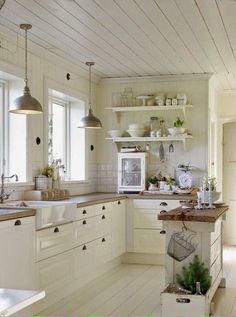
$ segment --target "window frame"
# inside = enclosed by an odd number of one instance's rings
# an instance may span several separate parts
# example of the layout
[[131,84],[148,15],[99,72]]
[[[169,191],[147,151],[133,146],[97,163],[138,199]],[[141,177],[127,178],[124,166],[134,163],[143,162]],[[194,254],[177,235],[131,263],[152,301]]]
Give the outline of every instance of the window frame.
[[[47,104],[47,109],[44,113],[45,130],[45,158],[46,166],[48,163],[48,122],[49,116],[50,110],[49,112],[50,103],[52,103],[52,100],[55,100],[57,104],[65,106],[66,104],[66,109],[65,113],[66,119],[65,118],[66,124],[65,131],[66,135],[65,139],[66,141],[67,149],[65,150],[66,158],[66,162],[62,162],[66,165],[66,167],[69,171],[67,176],[71,177],[70,168],[70,156],[71,150],[70,152],[71,147],[70,134],[70,105],[69,107],[70,102],[62,98],[55,97],[50,94],[50,91],[53,90],[57,91],[65,95],[78,100],[84,102],[84,113],[86,113],[88,106],[88,97],[84,95],[79,93],[75,94],[71,90],[66,90],[59,85],[47,85],[47,81],[46,83],[47,87],[46,91],[48,92],[45,100],[47,101],[46,106]],[[85,176],[84,180],[74,180],[69,179],[60,181],[63,183],[74,184],[85,184],[89,183],[88,176],[88,158],[87,139],[88,141],[87,131],[85,130],[84,140],[85,144]]]

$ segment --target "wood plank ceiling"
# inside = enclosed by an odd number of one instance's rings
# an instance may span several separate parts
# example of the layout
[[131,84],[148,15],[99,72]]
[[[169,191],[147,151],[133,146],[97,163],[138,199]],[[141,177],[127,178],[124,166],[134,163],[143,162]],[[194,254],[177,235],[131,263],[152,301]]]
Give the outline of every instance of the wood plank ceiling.
[[114,77],[145,76],[151,75],[170,74],[216,73],[224,89],[236,89],[236,0],[231,0],[7,0],[0,12],[0,27],[15,32],[19,32],[19,23],[32,23],[33,27],[29,34],[29,39],[36,44],[55,54],[68,59],[82,68],[87,69],[83,62],[90,60],[95,62],[94,71],[101,78]]

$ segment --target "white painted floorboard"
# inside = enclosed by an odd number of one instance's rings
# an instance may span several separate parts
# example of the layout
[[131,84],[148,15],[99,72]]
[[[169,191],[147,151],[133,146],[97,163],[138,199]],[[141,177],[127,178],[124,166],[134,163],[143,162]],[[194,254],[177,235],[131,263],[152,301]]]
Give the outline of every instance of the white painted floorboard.
[[[97,316],[127,317],[142,316],[160,316],[160,293],[164,286],[164,267],[151,265],[125,264],[121,264],[111,271],[107,273],[90,283],[85,287],[60,301],[60,302],[39,313],[42,316],[86,316],[90,315]],[[236,247],[224,247],[224,275],[226,278],[226,283],[227,287],[218,289],[213,300],[215,303],[215,311],[214,316],[236,316]]]

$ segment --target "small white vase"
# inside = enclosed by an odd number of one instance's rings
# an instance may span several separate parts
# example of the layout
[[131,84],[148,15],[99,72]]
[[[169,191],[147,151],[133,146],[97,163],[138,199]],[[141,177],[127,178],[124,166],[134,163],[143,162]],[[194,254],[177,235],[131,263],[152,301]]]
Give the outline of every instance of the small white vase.
[[148,189],[150,191],[154,191],[158,189],[157,186],[157,184],[151,184],[150,182]]

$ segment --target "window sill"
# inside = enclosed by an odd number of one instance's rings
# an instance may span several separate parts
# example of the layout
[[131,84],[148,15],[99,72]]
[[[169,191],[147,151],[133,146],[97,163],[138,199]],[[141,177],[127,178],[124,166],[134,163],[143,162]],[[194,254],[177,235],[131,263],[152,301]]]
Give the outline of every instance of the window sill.
[[69,184],[67,185],[72,184],[89,184],[89,181],[87,180],[68,180],[64,181],[65,180],[61,181],[62,186],[64,184],[66,185]]
[[36,184],[33,182],[4,182],[4,187],[24,187],[33,186]]

